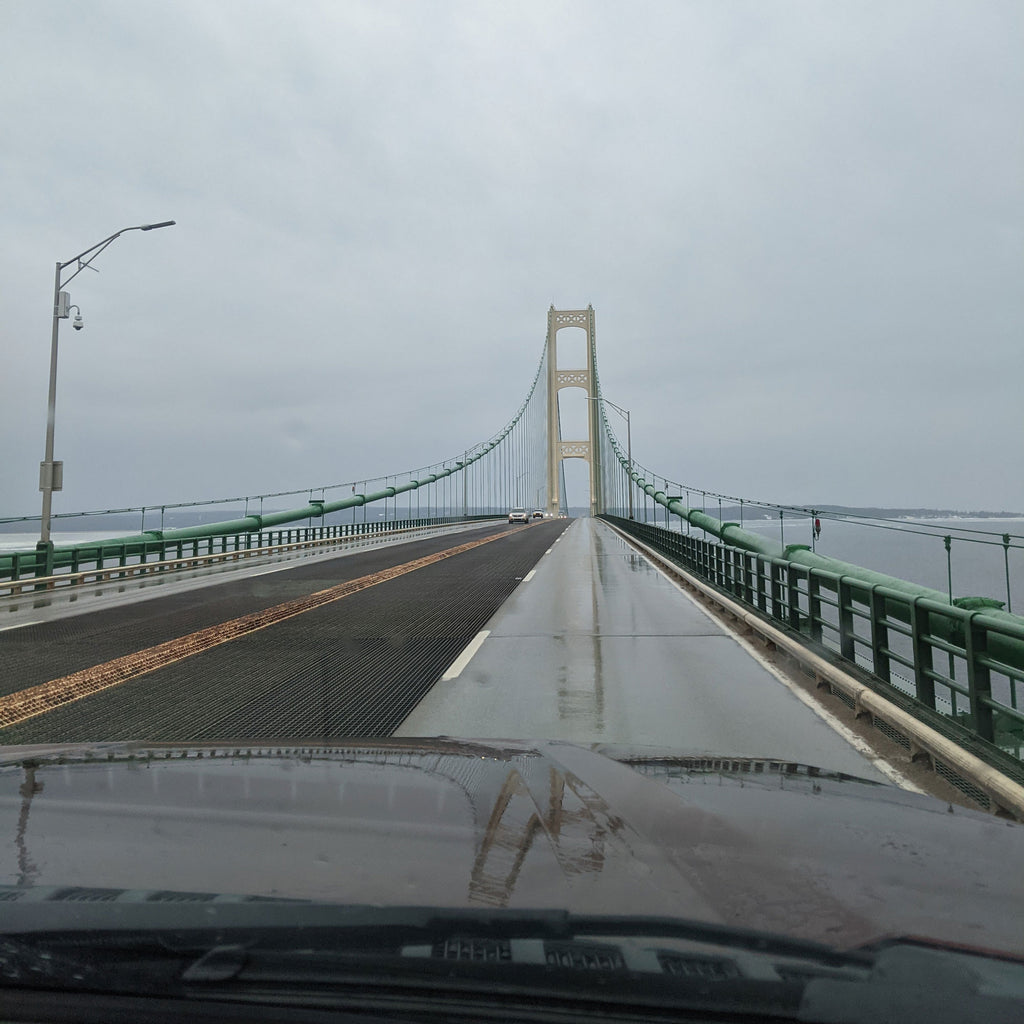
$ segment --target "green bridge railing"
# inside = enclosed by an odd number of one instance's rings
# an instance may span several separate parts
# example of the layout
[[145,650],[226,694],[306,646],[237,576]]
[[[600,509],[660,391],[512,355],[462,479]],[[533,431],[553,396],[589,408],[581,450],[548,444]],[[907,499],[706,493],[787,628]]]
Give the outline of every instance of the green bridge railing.
[[[133,538],[117,538],[54,548],[51,576],[156,562],[163,562],[283,546],[378,536],[432,527],[494,520],[492,515],[442,515],[409,519],[396,519],[225,533],[196,533],[191,537],[144,535]],[[0,583],[41,578],[37,550],[0,555]]]

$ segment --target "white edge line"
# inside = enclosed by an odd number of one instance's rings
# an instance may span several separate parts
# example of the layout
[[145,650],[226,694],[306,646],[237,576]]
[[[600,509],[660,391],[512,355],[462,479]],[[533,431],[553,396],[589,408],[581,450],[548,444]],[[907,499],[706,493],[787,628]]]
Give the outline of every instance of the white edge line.
[[535,575],[537,569],[531,569],[521,582],[526,583],[533,579]]
[[491,632],[488,630],[482,630],[471,641],[441,677],[441,681],[450,681],[456,679],[468,665]]
[[927,793],[907,778],[896,768],[883,758],[865,741],[789,679],[759,652],[749,641],[730,630],[696,599],[664,568],[651,558],[647,560],[685,597],[701,612],[740,646],[755,660],[861,755],[878,771],[898,787],[919,794]]
[[0,632],[14,630],[14,629],[23,628],[41,623],[45,620],[35,620],[32,621],[10,625],[4,627],[0,627]]

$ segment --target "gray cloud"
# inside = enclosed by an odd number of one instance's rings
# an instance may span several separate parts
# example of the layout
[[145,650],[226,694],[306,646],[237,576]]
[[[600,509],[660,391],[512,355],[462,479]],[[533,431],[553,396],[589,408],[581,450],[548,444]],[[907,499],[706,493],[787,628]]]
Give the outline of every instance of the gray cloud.
[[2,364],[0,515],[34,512],[43,433],[53,264],[127,224],[175,217],[173,230],[124,236],[69,288],[89,321],[85,332],[62,331],[56,455],[67,463],[61,510],[303,487],[425,465],[490,435],[515,412],[534,375],[549,306],[595,305],[604,393],[633,412],[635,456],[647,466],[688,483],[769,500],[1024,508],[1021,411],[1024,227],[1022,13],[1018,3],[528,3],[515,8],[467,3],[6,4],[0,12],[4,221],[0,263]]

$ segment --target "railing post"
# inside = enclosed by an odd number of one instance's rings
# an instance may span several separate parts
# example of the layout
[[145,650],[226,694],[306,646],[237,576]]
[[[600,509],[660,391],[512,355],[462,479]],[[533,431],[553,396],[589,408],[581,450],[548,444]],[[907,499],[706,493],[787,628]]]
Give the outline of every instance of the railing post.
[[820,587],[820,578],[812,568],[808,576],[808,600],[809,634],[815,642],[821,643],[823,638],[822,629]]
[[782,567],[774,558],[771,563],[770,575],[771,611],[772,618],[779,620],[783,620],[782,599]]
[[935,709],[935,685],[932,676],[932,648],[926,639],[929,629],[929,612],[919,607],[917,597],[910,602],[910,619],[915,681],[915,692],[917,699],[931,709]]
[[985,628],[976,624],[977,612],[971,612],[964,630],[968,680],[969,703],[975,732],[984,739],[990,742],[994,742],[994,725],[992,708],[988,702],[991,698],[991,674],[988,665],[983,662],[987,651],[987,632]]
[[852,589],[845,577],[841,577],[837,586],[840,651],[842,657],[852,662],[856,660],[854,621],[852,605]]
[[890,665],[890,660],[887,653],[888,647],[888,629],[886,623],[886,602],[884,597],[878,593],[877,588],[872,586],[870,593],[870,612],[872,663],[873,673],[887,682],[891,682]]
[[799,632],[801,631],[799,598],[800,594],[799,585],[799,572],[791,562],[786,568],[788,622],[791,628]]

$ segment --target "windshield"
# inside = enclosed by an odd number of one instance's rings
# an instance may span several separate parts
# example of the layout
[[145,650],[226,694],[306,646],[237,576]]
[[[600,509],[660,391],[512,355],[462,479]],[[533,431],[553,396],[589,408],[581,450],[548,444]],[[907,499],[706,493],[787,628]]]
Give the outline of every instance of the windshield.
[[[192,2],[167,5],[4,4],[0,56],[5,71],[4,396],[0,414],[0,891],[16,956],[76,958],[75,928],[174,978],[259,926],[304,929],[324,907],[395,912],[370,946],[397,960],[486,939],[496,963],[603,966],[666,978],[690,955],[731,978],[805,987],[808,978],[866,982],[886,941],[1002,961],[1023,954],[1024,740],[1024,475],[1019,454],[1024,204],[1019,4],[994,0],[944,8],[923,2],[562,4]],[[204,905],[231,941],[188,941],[188,963],[161,960],[165,932],[202,932]],[[323,939],[323,961],[350,955],[348,934]]]

